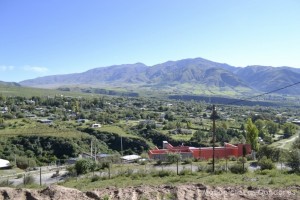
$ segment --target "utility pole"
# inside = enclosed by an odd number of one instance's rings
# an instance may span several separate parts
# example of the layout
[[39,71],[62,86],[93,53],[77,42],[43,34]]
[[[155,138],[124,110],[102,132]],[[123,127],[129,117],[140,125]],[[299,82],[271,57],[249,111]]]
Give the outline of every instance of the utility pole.
[[95,163],[97,159],[97,149],[95,144],[94,146],[94,159]]
[[121,138],[121,156],[123,156],[123,144],[122,135]]
[[42,186],[42,167],[40,167],[40,186]]
[[216,132],[215,120],[218,119],[218,115],[217,114],[215,105],[213,105],[212,110],[212,115],[211,113],[210,119],[212,119],[213,123],[213,164],[212,162],[213,166],[213,174],[215,171],[215,130]]
[[93,151],[92,140],[91,138],[90,151],[90,157],[93,158]]

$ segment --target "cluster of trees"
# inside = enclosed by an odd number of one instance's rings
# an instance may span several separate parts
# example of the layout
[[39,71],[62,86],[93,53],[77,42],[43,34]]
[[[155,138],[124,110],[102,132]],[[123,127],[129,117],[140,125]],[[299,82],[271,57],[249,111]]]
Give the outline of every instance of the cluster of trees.
[[0,140],[0,157],[8,159],[12,161],[16,161],[17,167],[24,168],[31,167],[35,165],[41,165],[47,163],[55,162],[58,160],[61,162],[65,162],[68,158],[73,157],[77,157],[79,153],[85,152],[89,152],[90,148],[89,144],[92,139],[100,152],[111,152],[108,147],[103,141],[97,140],[93,137],[69,137],[65,138],[57,136],[58,137],[50,136],[23,136],[21,135],[16,137],[2,138]]

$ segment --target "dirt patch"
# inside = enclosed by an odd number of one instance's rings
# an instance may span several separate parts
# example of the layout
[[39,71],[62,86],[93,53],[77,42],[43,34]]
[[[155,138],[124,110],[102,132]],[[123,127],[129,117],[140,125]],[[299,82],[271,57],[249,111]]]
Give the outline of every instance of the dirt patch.
[[153,200],[151,199],[161,200],[174,199],[182,200],[201,199],[210,200],[214,199],[235,200],[245,199],[250,200],[258,199],[262,200],[266,199],[289,200],[293,200],[300,199],[300,186],[298,185],[283,189],[275,189],[237,186],[220,187],[216,186],[207,186],[200,184],[183,184],[185,185],[171,186],[166,185],[158,186],[144,186],[121,188],[110,187],[102,189],[97,189],[86,192],[82,192],[78,190],[55,185],[46,188],[42,190],[8,188],[0,188],[0,200],[11,200],[9,199],[18,200],[69,200],[73,199],[80,200],[101,200],[105,199],[116,200],[135,200],[145,199]]

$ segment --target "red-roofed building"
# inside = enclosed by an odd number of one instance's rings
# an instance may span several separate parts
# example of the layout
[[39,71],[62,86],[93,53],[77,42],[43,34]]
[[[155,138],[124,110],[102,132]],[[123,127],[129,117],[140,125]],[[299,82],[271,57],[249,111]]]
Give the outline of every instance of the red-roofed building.
[[[170,144],[166,141],[163,141],[163,149],[159,149],[156,147],[155,149],[149,150],[148,154],[150,159],[161,160],[166,160],[169,153],[178,153],[181,155],[182,159],[190,158],[201,159],[211,159],[213,156],[213,147],[201,147],[201,148],[185,146],[179,146],[175,147]],[[251,146],[248,144],[240,144],[234,145],[227,143],[225,143],[223,147],[215,147],[215,158],[226,158],[234,156],[235,157],[239,157],[243,156],[243,151],[245,151],[245,155],[251,154]]]

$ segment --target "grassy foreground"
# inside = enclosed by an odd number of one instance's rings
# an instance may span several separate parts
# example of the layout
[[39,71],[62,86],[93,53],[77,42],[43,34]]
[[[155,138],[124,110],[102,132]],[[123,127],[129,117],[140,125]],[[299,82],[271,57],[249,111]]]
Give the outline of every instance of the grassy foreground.
[[291,173],[287,171],[275,170],[269,170],[249,172],[242,174],[234,174],[228,171],[218,174],[213,174],[202,171],[198,172],[191,172],[190,170],[184,169],[177,175],[175,171],[161,170],[158,169],[154,170],[146,170],[140,167],[135,173],[132,173],[131,168],[128,172],[124,171],[121,174],[119,170],[109,178],[105,175],[108,171],[104,171],[99,175],[90,174],[80,178],[71,178],[60,184],[62,186],[74,188],[84,191],[86,191],[98,188],[104,188],[113,186],[119,188],[123,188],[131,186],[135,186],[148,185],[152,186],[165,185],[194,184],[200,183],[205,185],[216,186],[246,186],[270,188],[283,188],[300,184],[300,175]]

